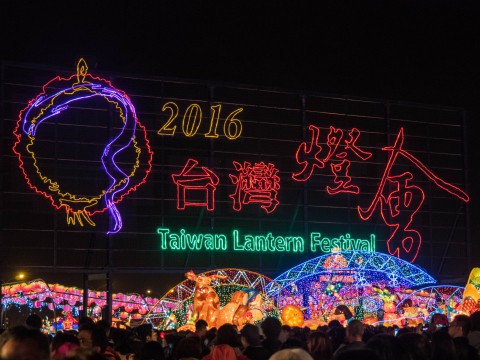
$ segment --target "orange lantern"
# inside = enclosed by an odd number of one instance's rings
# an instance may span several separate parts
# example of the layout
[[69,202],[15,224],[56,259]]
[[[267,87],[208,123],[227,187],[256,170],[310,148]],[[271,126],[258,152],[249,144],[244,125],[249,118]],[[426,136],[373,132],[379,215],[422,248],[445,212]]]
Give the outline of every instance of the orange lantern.
[[281,314],[281,318],[284,324],[291,326],[302,327],[304,323],[304,316],[302,311],[298,306],[294,305],[286,305],[286,306],[282,308]]

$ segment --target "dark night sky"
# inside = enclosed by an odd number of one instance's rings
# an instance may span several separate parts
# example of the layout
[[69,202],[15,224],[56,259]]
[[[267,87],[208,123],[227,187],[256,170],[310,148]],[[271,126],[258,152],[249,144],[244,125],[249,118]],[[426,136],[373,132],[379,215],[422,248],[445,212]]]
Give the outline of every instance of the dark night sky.
[[329,93],[409,100],[446,105],[462,105],[471,91],[478,87],[479,70],[476,52],[480,52],[478,12],[479,8],[474,1],[402,1],[395,4],[383,1],[339,1],[333,2],[281,1],[160,1],[155,3],[116,1],[83,1],[74,6],[68,1],[29,2],[23,1],[1,1],[2,58],[58,66],[70,67],[81,56],[102,71],[116,71],[234,82],[319,91]]
[[[480,34],[479,7],[476,1],[399,1],[394,3],[387,1],[202,1],[43,1],[6,0],[0,2],[0,59],[71,68],[83,56],[91,67],[106,72],[118,72],[248,84],[297,90],[310,90],[322,93],[410,101],[429,104],[464,107],[467,111],[469,131],[473,139],[473,125],[478,117],[480,66]],[[471,205],[474,214],[478,212],[477,170],[478,156],[471,145],[469,151]],[[473,239],[480,232],[475,224]]]

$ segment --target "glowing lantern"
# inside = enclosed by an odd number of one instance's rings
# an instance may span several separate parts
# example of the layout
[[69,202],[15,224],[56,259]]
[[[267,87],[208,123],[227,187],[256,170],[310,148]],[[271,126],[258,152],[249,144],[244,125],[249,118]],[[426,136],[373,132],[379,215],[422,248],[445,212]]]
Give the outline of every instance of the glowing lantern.
[[141,315],[145,315],[147,312],[147,308],[146,308],[142,306],[142,307],[139,308],[139,312]]
[[295,305],[286,305],[286,306],[282,308],[281,317],[282,320],[284,324],[291,326],[295,326],[299,327],[303,326],[304,322],[304,317],[303,313],[299,307]]
[[18,292],[21,291],[21,286],[17,284],[16,285],[12,285],[9,290],[9,294],[13,296],[14,295]]

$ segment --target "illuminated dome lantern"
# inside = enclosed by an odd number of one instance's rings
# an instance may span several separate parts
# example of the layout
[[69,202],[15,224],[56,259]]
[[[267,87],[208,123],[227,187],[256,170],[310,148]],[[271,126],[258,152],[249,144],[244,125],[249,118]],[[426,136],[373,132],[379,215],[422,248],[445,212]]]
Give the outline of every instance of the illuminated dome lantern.
[[333,313],[339,305],[348,305],[350,309],[358,308],[367,313],[376,311],[388,303],[398,302],[398,296],[403,290],[436,283],[436,280],[419,267],[393,256],[376,252],[352,251],[335,252],[317,257],[294,267],[280,275],[267,285],[267,294],[276,300],[280,308],[292,301],[284,296],[285,292],[281,293],[280,289],[286,289],[292,294],[296,301],[306,309],[306,318],[322,316]]

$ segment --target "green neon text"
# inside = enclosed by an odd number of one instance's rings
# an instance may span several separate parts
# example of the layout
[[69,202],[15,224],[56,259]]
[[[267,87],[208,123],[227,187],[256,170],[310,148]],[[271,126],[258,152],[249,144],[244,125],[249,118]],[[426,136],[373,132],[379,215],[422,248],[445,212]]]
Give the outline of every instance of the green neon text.
[[189,234],[183,229],[181,229],[179,234],[171,233],[169,229],[158,228],[156,232],[160,235],[161,247],[162,250],[218,250],[227,250],[228,246],[227,243],[227,239],[225,235],[199,234]]
[[344,251],[349,250],[359,250],[373,252],[375,251],[375,235],[373,234],[370,235],[370,239],[352,239],[348,233],[344,236],[342,235],[337,238],[332,238],[332,239],[324,237],[322,238],[320,233],[312,232],[310,239],[310,248],[311,252],[315,252],[320,251],[326,253],[330,253],[334,249],[340,249]]
[[[225,251],[230,250],[236,252],[266,252],[303,253],[306,249],[304,237],[298,236],[280,236],[274,235],[270,232],[265,235],[261,235],[241,234],[239,230],[233,230],[231,236],[223,234],[192,234],[183,229],[176,233],[171,232],[169,228],[158,228],[157,233],[160,237],[160,247],[162,250],[185,251]],[[371,234],[369,239],[354,239],[348,233],[337,238],[332,238],[322,237],[320,232],[312,232],[310,235],[310,244],[309,248],[312,253],[320,252],[329,253],[336,249],[347,250],[375,251],[375,235]]]
[[233,230],[233,250],[236,251],[265,252],[304,252],[304,239],[299,236],[288,237],[274,236],[270,232],[265,236],[244,235],[243,241],[239,239],[239,234],[238,230]]

